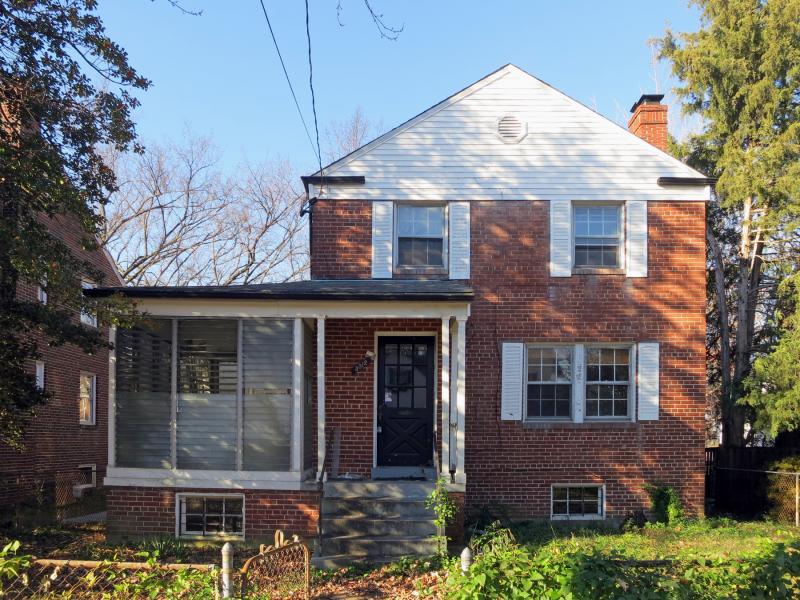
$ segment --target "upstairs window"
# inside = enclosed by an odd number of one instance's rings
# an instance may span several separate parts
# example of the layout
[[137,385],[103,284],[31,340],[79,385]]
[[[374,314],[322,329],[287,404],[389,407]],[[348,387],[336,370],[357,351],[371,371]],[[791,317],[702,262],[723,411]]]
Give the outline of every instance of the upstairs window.
[[401,269],[443,269],[446,264],[446,248],[445,205],[398,205],[396,213],[396,266]]
[[573,209],[574,253],[574,267],[579,268],[621,268],[621,255],[622,241],[621,236],[622,210],[621,205],[583,205],[575,204]]
[[[93,327],[97,327],[97,316],[94,312],[85,310],[81,310],[80,319],[81,323]],[[82,281],[81,284],[83,289],[91,289],[96,287],[94,283],[87,281]]]

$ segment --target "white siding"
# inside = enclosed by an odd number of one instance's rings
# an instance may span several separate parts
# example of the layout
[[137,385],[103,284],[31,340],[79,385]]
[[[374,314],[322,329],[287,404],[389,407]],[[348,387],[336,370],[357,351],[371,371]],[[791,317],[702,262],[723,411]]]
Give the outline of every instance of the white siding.
[[555,277],[569,277],[572,273],[572,239],[571,230],[572,218],[571,203],[567,201],[552,201],[550,205],[550,276]]
[[647,203],[643,201],[628,201],[626,205],[626,240],[627,256],[626,265],[628,277],[647,277],[648,269],[648,236],[647,213]]
[[393,209],[393,202],[375,202],[372,206],[372,278],[391,278],[393,269]]
[[449,279],[470,279],[470,204],[466,202],[450,202],[449,207]]
[[[655,180],[662,176],[696,177],[701,175],[564,94],[510,64],[327,168],[328,175],[365,175],[367,184],[358,188],[358,198],[389,200],[478,200],[495,199],[532,200],[625,200],[634,196],[640,200],[709,200],[710,187],[660,187]],[[506,114],[515,114],[527,124],[528,133],[519,144],[503,142],[497,134],[497,119]],[[352,198],[353,188],[331,186],[327,191],[329,198]]]
[[501,420],[522,420],[522,409],[524,361],[524,347],[522,343],[502,343],[501,405]]
[[637,370],[638,417],[639,421],[648,420],[659,420],[659,414],[659,343],[638,343]]

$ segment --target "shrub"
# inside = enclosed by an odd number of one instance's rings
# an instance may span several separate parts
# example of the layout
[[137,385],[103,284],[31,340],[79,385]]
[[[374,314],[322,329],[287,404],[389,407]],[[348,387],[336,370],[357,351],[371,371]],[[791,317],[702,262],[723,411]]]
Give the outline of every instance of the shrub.
[[[11,580],[19,576],[21,572],[27,568],[31,561],[31,557],[27,555],[18,555],[17,553],[21,545],[19,541],[15,540],[5,545],[0,552],[0,584],[7,580]],[[2,590],[0,587],[0,595],[2,595]]]
[[[768,514],[774,521],[794,522],[795,512],[795,479],[789,475],[769,474],[767,478],[767,497],[769,505]],[[774,462],[767,466],[767,470],[795,473],[800,472],[800,456],[792,456]]]
[[657,522],[669,524],[679,521],[683,518],[683,509],[679,494],[673,487],[659,484],[646,484],[645,489],[650,496],[651,504],[651,510]]

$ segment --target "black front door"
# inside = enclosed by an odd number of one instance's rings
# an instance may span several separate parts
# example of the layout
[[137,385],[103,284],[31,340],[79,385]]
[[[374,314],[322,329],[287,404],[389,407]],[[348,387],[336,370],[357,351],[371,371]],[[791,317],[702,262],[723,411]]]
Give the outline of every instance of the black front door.
[[435,378],[434,363],[434,337],[380,337],[378,351],[377,466],[427,466],[432,463],[433,451],[433,406]]

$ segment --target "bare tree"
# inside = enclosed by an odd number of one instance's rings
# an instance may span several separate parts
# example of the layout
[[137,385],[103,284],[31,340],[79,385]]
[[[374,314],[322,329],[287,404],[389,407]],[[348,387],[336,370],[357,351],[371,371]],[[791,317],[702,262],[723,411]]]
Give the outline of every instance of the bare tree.
[[378,136],[382,133],[382,123],[372,121],[364,115],[361,107],[357,107],[352,115],[346,120],[331,123],[325,130],[325,142],[324,157],[329,164],[354,151]]
[[224,177],[218,166],[218,157],[208,140],[193,138],[180,145],[153,145],[142,155],[109,155],[107,160],[117,174],[119,188],[105,208],[105,224],[102,240],[118,265],[125,282],[138,285],[240,284],[297,279],[305,272],[308,260],[304,234],[299,213],[299,192],[293,188],[294,173],[286,163],[270,163],[241,169],[234,177]]

